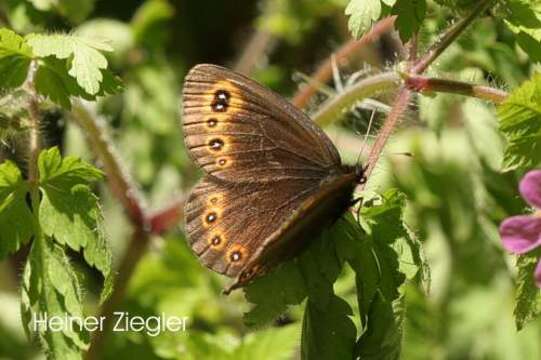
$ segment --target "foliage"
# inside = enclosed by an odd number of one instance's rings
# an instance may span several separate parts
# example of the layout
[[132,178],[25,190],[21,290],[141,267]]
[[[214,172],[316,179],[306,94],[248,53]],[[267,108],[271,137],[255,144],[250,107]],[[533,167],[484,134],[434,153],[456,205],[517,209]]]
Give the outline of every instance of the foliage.
[[[541,75],[541,9],[539,3],[525,0],[495,0],[488,11],[476,14],[474,22],[432,63],[427,76],[454,80],[466,87],[473,84],[510,94],[495,106],[450,88],[448,93],[416,94],[375,169],[363,191],[355,194],[363,200],[311,242],[304,252],[226,298],[220,293],[228,280],[203,267],[191,251],[179,223],[181,210],[171,207],[173,222],[153,232],[156,213],[189,190],[201,173],[192,165],[182,143],[180,101],[182,79],[193,63],[208,62],[237,66],[246,59],[253,63],[251,75],[285,96],[298,90],[290,75],[316,69],[321,60],[329,58],[335,86],[312,98],[311,108],[319,108],[326,97],[337,104],[359,80],[380,71],[407,72],[407,41],[417,40],[417,58],[422,58],[452,25],[466,18],[481,2],[470,0],[299,0],[263,0],[256,2],[174,1],[158,0],[111,2],[90,0],[7,0],[0,3],[0,255],[0,303],[5,310],[0,316],[0,357],[28,359],[45,355],[52,359],[81,359],[94,343],[96,334],[76,327],[57,331],[33,327],[35,316],[97,316],[112,302],[119,310],[144,317],[163,316],[187,317],[187,331],[116,332],[103,336],[102,353],[89,358],[120,359],[430,359],[435,358],[540,359],[541,293],[530,276],[539,258],[539,251],[514,258],[503,250],[497,228],[505,217],[532,212],[517,194],[517,181],[525,171],[541,167]],[[347,114],[347,120],[327,129],[346,163],[357,161],[365,132],[378,135],[395,94],[379,93]],[[397,34],[371,32],[377,21],[394,15]],[[376,43],[362,46],[350,41],[365,36]],[[332,86],[328,78],[320,71],[315,82]],[[115,289],[113,263],[119,268]],[[343,44],[335,59],[329,55]]]
[[0,89],[11,89],[21,86],[29,73],[31,62],[34,58],[36,66],[35,70],[35,91],[48,97],[54,102],[65,108],[70,108],[70,95],[92,100],[97,96],[118,91],[120,84],[114,76],[106,70],[107,60],[99,51],[112,51],[111,47],[104,42],[71,35],[49,34],[29,34],[24,38],[6,28],[0,30],[0,77],[8,79],[0,85]]
[[529,168],[533,167],[541,162],[541,151],[539,151],[541,146],[541,99],[540,95],[541,87],[541,74],[538,74],[529,81],[524,83],[520,88],[516,89],[502,105],[498,108],[499,124],[500,130],[504,135],[508,143],[504,157],[504,169]]

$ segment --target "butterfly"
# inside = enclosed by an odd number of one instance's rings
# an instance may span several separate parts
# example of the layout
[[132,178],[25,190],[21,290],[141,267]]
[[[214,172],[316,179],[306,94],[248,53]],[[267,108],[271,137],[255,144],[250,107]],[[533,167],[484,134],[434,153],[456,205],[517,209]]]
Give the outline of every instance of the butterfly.
[[245,76],[216,65],[200,64],[191,69],[185,79],[183,91],[183,129],[185,145],[192,161],[206,173],[191,192],[185,204],[185,230],[189,244],[202,263],[214,271],[236,279],[225,292],[244,286],[254,279],[267,273],[278,264],[298,254],[308,243],[336,220],[353,204],[352,195],[356,185],[365,181],[363,167],[342,165],[338,151],[326,134],[305,114],[282,97]]

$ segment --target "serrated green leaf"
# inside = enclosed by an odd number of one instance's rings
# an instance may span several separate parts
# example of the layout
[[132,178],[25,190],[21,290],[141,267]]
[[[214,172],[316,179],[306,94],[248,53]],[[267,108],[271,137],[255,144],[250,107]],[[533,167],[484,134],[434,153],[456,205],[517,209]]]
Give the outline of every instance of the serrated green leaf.
[[8,29],[0,28],[0,89],[9,89],[17,87],[23,84],[27,76],[30,63],[32,56],[32,50],[22,37]]
[[112,257],[111,250],[105,236],[101,216],[101,214],[97,214],[101,220],[96,223],[97,228],[94,230],[97,234],[96,238],[88,243],[84,250],[84,258],[87,264],[94,267],[100,271],[104,278],[104,282],[100,297],[100,302],[102,303],[111,295],[113,288],[113,283],[114,277],[111,270],[112,262]]
[[326,307],[322,308],[310,298],[307,302],[303,320],[303,326],[301,344],[301,359],[309,360],[310,359],[330,360],[339,359],[352,359],[354,346],[356,338],[356,329],[355,325],[350,317],[352,314],[352,308],[342,299],[334,295],[330,299]]
[[24,38],[12,31],[6,28],[0,28],[0,58],[16,55],[31,58],[33,54],[30,46],[26,43]]
[[339,221],[334,226],[324,231],[319,238],[313,240],[306,250],[297,258],[284,264],[269,274],[249,285],[245,290],[246,299],[256,305],[245,316],[245,322],[252,326],[260,326],[276,318],[286,310],[287,306],[300,304],[308,295],[313,302],[322,308],[326,306],[332,297],[332,285],[336,280],[342,268],[342,259],[338,256],[335,243],[344,235],[344,227],[349,226],[347,222]]
[[247,300],[255,305],[249,312],[245,314],[244,320],[247,325],[252,326],[260,326],[269,322],[275,319],[285,311],[289,305],[299,305],[307,295],[307,291],[302,274],[298,268],[292,262],[288,262],[269,274],[251,284],[244,289]]
[[364,34],[381,15],[381,4],[380,0],[351,0],[345,10],[345,14],[349,16],[348,27],[354,38],[358,38]]
[[350,223],[345,227],[348,231],[343,236],[339,237],[336,245],[338,256],[343,258],[355,272],[355,279],[360,317],[361,324],[365,325],[371,303],[378,289],[381,277],[377,258],[370,238],[368,238],[360,226],[355,221],[351,215],[339,221]]
[[368,317],[367,331],[361,336],[356,345],[355,350],[355,358],[370,360],[396,360],[400,359],[401,345],[401,331],[391,302],[385,301],[379,292],[371,305],[370,311]]
[[26,202],[27,186],[23,179],[20,171],[15,164],[10,161],[6,161],[0,165],[0,258],[4,258],[5,256],[18,250],[21,246],[29,241],[33,233],[33,224],[32,214]]
[[40,186],[43,192],[43,198],[40,205],[40,223],[45,234],[53,238],[61,245],[67,245],[75,251],[83,251],[84,257],[88,264],[98,269],[104,277],[104,287],[102,293],[102,301],[111,291],[111,254],[106,242],[103,227],[103,220],[96,196],[90,191],[89,184],[101,179],[103,175],[99,170],[77,158],[69,156],[62,158],[57,147],[42,151],[39,157],[38,162],[40,177]]
[[507,15],[505,22],[509,29],[515,34],[516,40],[519,45],[529,55],[531,60],[541,62],[541,2],[538,1],[534,2],[526,0],[508,0],[505,2]]
[[397,0],[397,1],[392,10],[393,14],[397,15],[395,25],[399,32],[402,41],[407,42],[412,36],[414,34],[419,31],[426,14],[426,0]]
[[517,330],[521,330],[527,323],[541,315],[541,290],[536,286],[533,275],[538,261],[541,261],[539,258],[539,251],[521,256],[519,256],[517,260],[518,273],[517,282],[517,289],[514,313]]
[[[30,336],[38,336],[47,353],[49,358],[67,360],[82,359],[82,350],[87,350],[89,339],[88,333],[80,332],[78,326],[70,327],[64,323],[58,328],[51,328],[51,326],[40,325],[34,320],[57,317],[63,320],[70,316],[80,316],[82,307],[77,291],[79,287],[78,280],[70,266],[65,260],[65,255],[62,250],[48,239],[41,237],[33,242],[31,250],[27,260],[23,276],[21,310],[25,329]],[[68,283],[59,284],[60,280]],[[70,312],[76,309],[76,313]],[[54,280],[50,278],[54,275]]]
[[100,85],[103,79],[102,70],[106,69],[108,64],[107,60],[101,51],[113,51],[112,47],[104,41],[74,35],[56,34],[49,35],[39,34],[30,34],[25,39],[32,48],[35,55],[43,58],[53,56],[59,59],[66,59],[69,64],[68,74],[76,79],[77,83],[90,95],[95,95],[99,93],[100,89]]
[[37,92],[47,97],[52,101],[69,110],[71,107],[70,97],[72,94],[69,89],[67,82],[73,81],[75,80],[67,76],[62,76],[62,71],[55,71],[50,58],[48,61],[41,66],[39,66],[36,72],[34,84]]
[[122,88],[120,80],[109,71],[102,70],[103,81],[101,83],[100,89],[98,93],[94,95],[90,95],[80,87],[75,78],[71,77],[64,61],[53,57],[49,57],[41,60],[35,76],[35,87],[38,93],[48,97],[52,101],[66,109],[70,110],[71,106],[70,97],[74,96],[83,98],[87,100],[93,100],[98,96],[102,96],[106,94],[111,94],[119,92]]
[[522,86],[513,91],[505,101],[498,108],[499,128],[507,140],[507,145],[504,156],[504,170],[508,170],[520,168],[526,169],[535,166],[541,162],[541,74],[535,74],[532,79],[522,84]]
[[96,231],[97,224],[101,221],[96,198],[85,185],[74,185],[71,189],[67,189],[56,187],[54,183],[44,187],[43,186],[44,194],[40,207],[40,222],[44,232],[49,236],[53,237],[62,245],[66,244],[75,251],[79,251],[83,248],[85,248],[99,236]]
[[21,86],[24,82],[27,76],[30,63],[30,59],[18,56],[10,56],[6,57],[0,58],[0,89],[10,89],[15,88]]
[[64,251],[59,246],[51,245],[50,244],[49,257],[47,264],[47,275],[52,285],[56,290],[60,294],[64,297],[64,305],[70,314],[76,316],[83,316],[83,307],[81,301],[81,291],[78,280]]
[[46,186],[52,183],[56,185],[61,185],[68,188],[78,184],[90,184],[96,181],[103,179],[104,174],[100,170],[76,157],[72,156],[62,157],[58,148],[54,147],[42,151],[39,156],[38,163],[40,178],[40,182],[41,186]]

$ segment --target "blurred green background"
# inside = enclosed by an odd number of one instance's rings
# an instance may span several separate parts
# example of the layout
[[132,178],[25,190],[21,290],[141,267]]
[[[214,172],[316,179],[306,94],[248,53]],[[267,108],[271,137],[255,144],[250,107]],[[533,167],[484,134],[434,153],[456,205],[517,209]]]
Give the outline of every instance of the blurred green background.
[[[109,123],[114,141],[128,169],[154,207],[160,207],[189,190],[199,176],[184,151],[180,123],[180,98],[183,77],[191,66],[200,63],[214,63],[239,69],[285,96],[290,98],[319,64],[350,39],[344,10],[347,0],[189,1],[103,1],[1,0],[0,23],[22,33],[33,31],[76,31],[109,39],[116,50],[109,57],[112,71],[124,80],[124,92],[99,100],[99,110]],[[394,186],[408,195],[408,224],[423,242],[432,273],[430,290],[415,283],[407,284],[403,359],[541,359],[541,321],[536,320],[517,333],[513,319],[514,281],[513,259],[502,251],[496,226],[507,215],[525,212],[525,205],[516,193],[517,174],[499,172],[503,150],[493,105],[457,96],[441,95],[417,98],[369,185],[369,191],[379,192]],[[266,329],[251,329],[242,324],[242,316],[250,307],[239,291],[226,298],[220,293],[225,280],[202,267],[186,246],[180,224],[174,231],[152,240],[151,248],[138,266],[121,309],[134,314],[147,315],[163,313],[189,317],[188,332],[151,337],[136,333],[114,334],[105,348],[107,359],[293,359],[299,356],[301,307],[294,308]],[[516,47],[508,31],[498,22],[486,17],[478,22],[436,62],[438,74],[452,74],[452,78],[510,88],[526,80],[537,67]],[[0,358],[13,359],[41,358],[37,345],[29,345],[20,326],[18,285],[24,256],[24,251],[0,265]],[[362,76],[393,68],[404,52],[395,33],[385,33],[380,40],[354,53],[349,62],[340,68],[343,82],[360,70]],[[80,129],[51,106],[43,130],[46,145],[60,145],[64,153],[95,160]],[[328,131],[345,159],[356,161],[372,111],[358,108]],[[123,253],[132,230],[120,206],[104,184],[98,189],[116,261]],[[429,13],[421,39],[421,50],[457,15],[430,4]],[[2,157],[16,159],[24,168],[25,142],[1,143]],[[346,271],[335,286],[339,294],[355,304],[354,277]],[[80,268],[90,301],[98,291],[99,277],[81,264]],[[327,89],[313,98],[306,110],[311,112],[337,88],[331,80]],[[376,130],[385,114],[378,112],[375,117]],[[378,100],[388,103],[393,97],[382,95]],[[408,260],[403,258],[403,270],[407,272]]]

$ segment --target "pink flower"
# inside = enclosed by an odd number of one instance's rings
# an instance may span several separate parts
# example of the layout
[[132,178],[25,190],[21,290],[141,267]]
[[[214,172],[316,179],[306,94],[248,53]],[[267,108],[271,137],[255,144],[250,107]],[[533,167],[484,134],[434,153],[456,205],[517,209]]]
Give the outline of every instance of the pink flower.
[[[500,235],[505,249],[514,254],[523,254],[541,246],[541,170],[534,170],[527,173],[520,182],[519,189],[522,196],[531,206],[537,209],[537,212],[531,215],[520,215],[511,217],[504,220],[500,226]],[[541,288],[541,259],[535,269],[534,276],[537,286]]]

